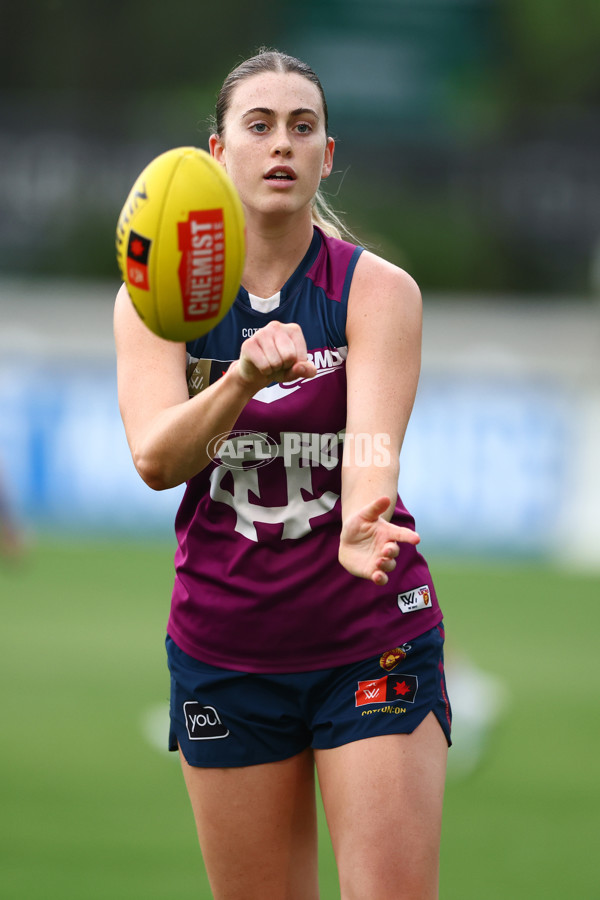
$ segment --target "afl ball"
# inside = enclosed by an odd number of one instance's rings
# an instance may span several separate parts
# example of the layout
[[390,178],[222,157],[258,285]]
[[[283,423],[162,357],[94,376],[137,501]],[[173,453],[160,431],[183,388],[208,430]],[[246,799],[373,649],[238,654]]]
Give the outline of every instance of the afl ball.
[[116,234],[117,258],[122,277],[135,308],[146,326],[159,337],[178,342],[190,341],[208,332],[223,319],[234,301],[240,285],[245,258],[245,237],[243,209],[235,186],[223,168],[204,150],[187,146],[169,150],[152,160],[135,181],[119,217]]

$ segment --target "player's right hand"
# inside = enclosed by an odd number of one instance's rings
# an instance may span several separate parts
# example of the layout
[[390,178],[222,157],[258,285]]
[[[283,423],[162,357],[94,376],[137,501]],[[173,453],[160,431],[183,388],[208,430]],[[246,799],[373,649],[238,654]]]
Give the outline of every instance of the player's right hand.
[[271,321],[244,342],[241,347],[240,358],[237,365],[237,376],[247,384],[253,386],[258,390],[272,382],[288,382],[303,378],[313,378],[316,374],[316,368],[312,362],[308,360],[306,343],[300,326],[294,323],[285,324],[275,321]]

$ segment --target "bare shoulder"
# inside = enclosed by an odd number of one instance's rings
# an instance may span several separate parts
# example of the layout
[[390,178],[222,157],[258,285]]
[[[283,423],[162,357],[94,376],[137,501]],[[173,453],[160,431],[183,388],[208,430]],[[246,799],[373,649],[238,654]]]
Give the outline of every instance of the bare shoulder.
[[350,291],[348,311],[348,328],[364,324],[365,320],[369,320],[375,329],[389,327],[396,322],[400,324],[408,319],[416,319],[420,321],[422,306],[421,292],[417,283],[407,271],[368,251],[363,251],[357,263]]

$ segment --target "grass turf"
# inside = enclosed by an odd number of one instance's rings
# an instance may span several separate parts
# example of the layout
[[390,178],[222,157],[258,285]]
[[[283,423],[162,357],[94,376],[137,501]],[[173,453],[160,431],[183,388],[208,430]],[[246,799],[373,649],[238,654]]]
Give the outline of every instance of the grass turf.
[[[7,900],[150,900],[169,897],[202,899],[210,896],[196,840],[192,816],[176,759],[157,750],[143,737],[143,718],[151,707],[168,702],[168,681],[162,646],[172,578],[172,547],[164,544],[50,542],[41,540],[17,566],[0,562],[0,595],[3,599],[0,662],[4,722],[1,746],[0,895]],[[599,735],[596,650],[600,621],[600,576],[573,574],[533,564],[432,562],[432,570],[445,611],[448,643],[503,680],[511,694],[508,710],[495,729],[482,765],[469,778],[448,781],[442,849],[442,900],[526,900],[574,897],[586,900],[600,896],[595,860],[600,782],[597,760]],[[321,879],[323,900],[339,898],[335,866],[325,828],[321,840]]]

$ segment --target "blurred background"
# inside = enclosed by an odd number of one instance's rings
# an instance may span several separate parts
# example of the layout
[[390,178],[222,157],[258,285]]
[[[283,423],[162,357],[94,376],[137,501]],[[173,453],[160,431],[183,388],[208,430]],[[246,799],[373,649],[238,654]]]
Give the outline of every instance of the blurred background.
[[[177,766],[158,749],[168,688],[161,648],[172,578],[173,518],[181,492],[153,493],[140,482],[130,460],[117,407],[111,316],[119,279],[113,246],[116,221],[135,176],[158,152],[187,143],[206,147],[216,93],[230,68],[265,44],[304,58],[320,75],[328,99],[331,133],[337,140],[335,172],[326,184],[329,198],[366,246],[407,269],[421,285],[425,310],[422,379],[401,462],[400,491],[417,522],[445,610],[457,717],[442,853],[443,898],[600,897],[600,884],[592,866],[600,785],[597,769],[599,680],[594,663],[600,592],[600,5],[594,0],[261,0],[212,5],[182,0],[152,4],[131,0],[0,0],[0,489],[3,706],[8,717],[2,744],[2,895],[8,898],[209,897]],[[336,897],[334,864],[323,840],[323,897]]]

